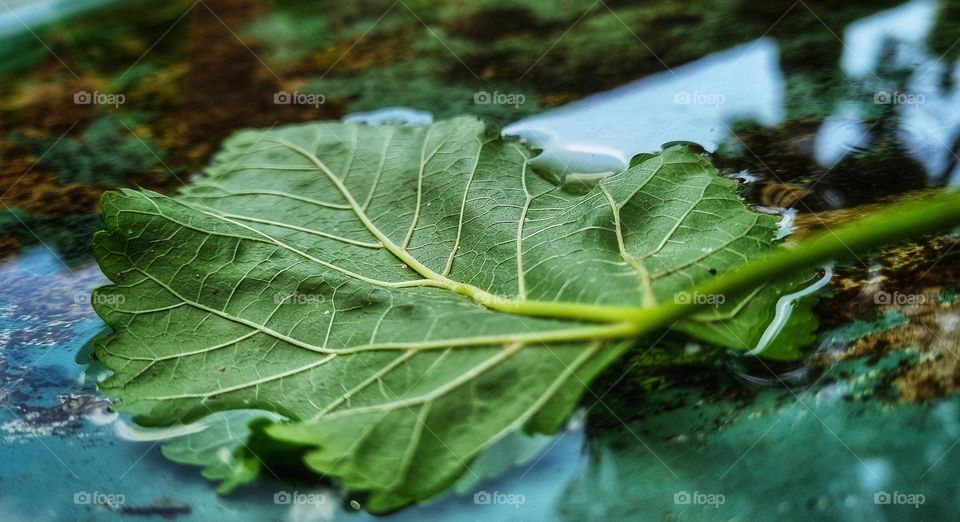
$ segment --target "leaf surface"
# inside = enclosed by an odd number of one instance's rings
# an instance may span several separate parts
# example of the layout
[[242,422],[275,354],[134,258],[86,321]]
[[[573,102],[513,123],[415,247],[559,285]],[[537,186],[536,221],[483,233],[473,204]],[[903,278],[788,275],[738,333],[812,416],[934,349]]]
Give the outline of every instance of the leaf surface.
[[217,490],[222,493],[229,493],[239,486],[252,482],[260,473],[262,464],[259,456],[254,454],[248,446],[248,440],[251,435],[250,422],[255,421],[270,422],[270,420],[280,420],[280,416],[268,412],[250,411],[223,411],[207,416],[203,421],[207,427],[201,431],[180,436],[165,442],[161,447],[162,455],[175,462],[202,467],[201,474],[211,481],[221,482]]
[[[529,169],[530,150],[488,132],[477,119],[457,118],[419,127],[318,123],[234,134],[203,177],[174,199],[143,190],[109,193],[102,204],[106,229],[94,239],[99,263],[114,285],[98,289],[93,302],[114,333],[97,347],[97,356],[116,373],[101,386],[144,423],[171,424],[225,409],[259,408],[274,411],[293,419],[267,429],[278,440],[315,447],[306,460],[315,471],[338,478],[348,489],[370,491],[368,508],[381,512],[432,496],[454,482],[483,450],[515,430],[550,433],[560,428],[594,376],[649,331],[638,325],[661,304],[677,299],[709,299],[686,293],[698,282],[731,269],[773,247],[775,218],[751,211],[736,195],[736,182],[721,177],[705,158],[676,146],[603,180],[586,194],[570,192]],[[676,322],[675,329],[707,342],[742,350],[753,348],[772,318],[775,301],[805,278],[760,287],[744,296],[723,296],[723,303]],[[813,317],[805,307],[794,321],[790,339],[781,339],[772,355],[784,357],[809,340]]]

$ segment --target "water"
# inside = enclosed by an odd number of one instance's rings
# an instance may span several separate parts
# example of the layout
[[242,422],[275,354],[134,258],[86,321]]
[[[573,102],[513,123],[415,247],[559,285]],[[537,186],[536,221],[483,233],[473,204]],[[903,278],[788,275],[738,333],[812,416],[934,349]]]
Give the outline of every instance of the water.
[[[161,444],[205,429],[210,420],[168,429],[136,427],[128,417],[106,413],[104,398],[95,390],[97,367],[77,364],[78,351],[102,331],[103,325],[83,299],[106,280],[94,264],[69,269],[48,250],[27,251],[18,259],[0,266],[0,337],[5,345],[1,356],[0,461],[5,462],[0,479],[0,520],[63,520],[93,516],[100,520],[121,520],[131,516],[122,510],[149,512],[192,520],[268,520],[321,521],[338,519],[348,514],[351,520],[376,520],[350,506],[350,499],[330,486],[286,484],[272,479],[267,472],[257,484],[231,496],[220,497],[195,468],[170,463],[158,453]],[[550,452],[529,454],[527,464],[514,468],[506,477],[467,481],[459,492],[450,493],[434,504],[375,519],[414,521],[430,517],[465,521],[492,516],[499,520],[531,520],[529,513],[510,505],[476,505],[474,493],[503,491],[520,492],[531,504],[554,505],[562,499],[556,483],[575,476],[584,435],[582,423],[556,438],[542,437],[534,440],[534,449],[549,447]],[[325,501],[312,505],[275,505],[273,496],[281,491],[316,495]],[[115,507],[97,505],[89,499],[122,499]],[[504,448],[512,456],[519,448]]]
[[692,63],[663,72],[548,112],[530,117],[505,127],[504,134],[525,137],[534,147],[545,149],[534,163],[567,172],[621,171],[635,154],[660,151],[662,144],[680,141],[696,143],[712,153],[731,133],[730,125],[739,120],[755,120],[768,127],[780,123],[784,116],[784,81],[778,65],[778,49],[774,40],[764,38],[707,56]]
[[[951,472],[960,462],[960,404],[955,396],[923,405],[899,405],[891,385],[903,366],[926,356],[906,349],[832,367],[823,374],[812,365],[769,368],[741,355],[716,363],[693,363],[682,375],[640,365],[600,379],[603,404],[585,403],[576,421],[556,437],[516,440],[492,453],[500,461],[476,464],[477,469],[503,470],[496,478],[468,479],[433,502],[379,518],[387,520],[570,520],[674,517],[681,520],[764,519],[896,520],[911,517],[942,519],[960,510]],[[803,182],[826,209],[882,199],[910,189],[960,182],[954,144],[960,131],[956,62],[933,51],[928,38],[936,30],[941,4],[931,0],[915,0],[836,27],[837,77],[809,89],[832,92],[811,102],[792,65],[798,44],[775,30],[720,49],[706,46],[693,60],[526,118],[499,111],[510,124],[502,131],[544,150],[536,164],[583,177],[623,169],[635,154],[657,151],[668,142],[694,142],[744,182],[744,192],[754,203],[767,204],[754,192],[781,180]],[[83,349],[104,327],[88,306],[90,291],[105,280],[88,258],[63,260],[41,244],[0,265],[0,511],[0,520],[125,519],[149,513],[185,520],[373,520],[331,484],[288,484],[266,476],[234,494],[220,497],[196,468],[168,462],[159,451],[165,443],[210,429],[212,420],[170,430],[138,428],[126,417],[109,413],[94,385],[103,372],[84,357]],[[360,113],[350,112],[350,101],[331,101],[305,117],[381,123],[423,124],[450,109],[412,94],[404,105]],[[901,328],[908,318],[896,315],[835,325],[826,313],[817,354],[841,352],[867,333]],[[63,3],[50,2],[24,6],[6,1],[31,27],[62,14]],[[449,90],[437,91],[437,99],[464,91],[463,111],[496,109],[469,103],[470,91],[448,75]],[[848,282],[841,269],[806,290],[840,292]],[[276,504],[277,492],[312,494],[324,501],[305,505]],[[784,212],[784,232],[811,209],[799,204]],[[483,503],[484,496],[500,493],[524,500],[511,504]],[[0,18],[0,36],[23,30],[9,15]],[[249,49],[240,49],[235,60],[252,60]],[[897,502],[896,494],[913,495],[914,504]],[[877,280],[890,271],[876,264]],[[942,331],[953,331],[945,312]],[[790,300],[777,305],[788,313]]]
[[30,31],[37,26],[48,22],[54,19],[74,15],[82,12],[96,9],[117,1],[118,0],[44,0],[40,1],[30,0],[4,0],[0,5],[0,38],[7,37]]

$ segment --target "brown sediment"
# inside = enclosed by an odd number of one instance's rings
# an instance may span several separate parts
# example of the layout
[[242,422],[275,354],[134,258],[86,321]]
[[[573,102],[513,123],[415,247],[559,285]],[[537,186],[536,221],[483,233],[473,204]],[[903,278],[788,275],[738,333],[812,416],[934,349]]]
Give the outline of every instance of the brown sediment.
[[[21,247],[21,242],[16,236],[3,234],[5,235],[0,235],[0,259],[6,259],[18,253]],[[2,400],[1,396],[0,400]]]
[[877,129],[878,135],[866,150],[853,148],[834,164],[825,166],[815,160],[814,143],[822,122],[820,118],[805,118],[787,122],[774,128],[767,128],[752,124],[736,128],[734,144],[731,149],[718,151],[714,159],[719,168],[736,171],[745,169],[759,177],[761,182],[747,187],[746,197],[754,201],[761,200],[761,193],[768,184],[796,184],[811,192],[795,203],[795,208],[802,214],[820,213],[845,208],[882,202],[901,197],[904,192],[922,192],[928,185],[928,177],[923,167],[906,151],[892,132],[884,129]]
[[29,190],[25,191],[27,198],[11,199],[14,203],[11,208],[18,207],[36,216],[53,217],[71,214],[94,213],[99,211],[99,200],[105,188],[75,183],[61,186],[49,180],[45,180],[40,183],[29,185]]
[[[6,208],[20,208],[35,216],[54,217],[70,214],[99,212],[99,199],[106,187],[77,184],[61,185],[56,172],[41,163],[39,158],[6,138],[9,130],[0,137],[0,201]],[[19,130],[29,139],[70,140],[82,135],[92,121],[106,112],[113,112],[113,108],[99,108],[91,104],[75,103],[74,94],[81,92],[107,92],[96,79],[87,77],[75,78],[71,77],[46,79],[47,74],[40,74],[41,79],[33,83],[0,109],[6,123]],[[134,184],[154,188],[165,187],[167,176],[144,173],[138,174]]]
[[834,210],[828,210],[814,213],[808,212],[802,212],[797,215],[794,224],[794,229],[789,238],[798,241],[812,234],[830,227],[838,226],[849,223],[865,215],[882,210],[892,203],[923,199],[938,194],[939,189],[921,189],[898,193],[879,198],[877,202],[860,205],[853,207]]
[[718,153],[716,160],[719,168],[734,168],[738,170],[746,168],[772,182],[783,182],[799,180],[809,176],[819,168],[813,158],[813,149],[816,136],[823,122],[818,119],[808,118],[788,121],[774,128],[768,128],[755,125],[734,129],[735,140],[744,147],[743,153],[732,156]]
[[259,64],[255,55],[236,39],[232,27],[240,27],[255,19],[259,10],[257,2],[249,0],[212,0],[203,7],[194,9],[191,14],[189,34],[189,66],[181,86],[184,94],[181,110],[184,123],[184,145],[189,148],[202,147],[204,157],[212,145],[230,129],[242,126],[250,119],[249,113],[265,107],[265,98],[269,95],[271,82],[264,75],[270,73]]
[[447,21],[442,26],[447,33],[485,43],[519,33],[528,33],[535,29],[537,34],[545,34],[546,31],[563,30],[562,24],[543,25],[539,23],[528,9],[516,7],[504,7],[488,9],[471,13],[464,16]]
[[924,361],[912,368],[893,382],[900,391],[903,400],[911,402],[918,402],[960,391],[960,359],[951,355]]
[[909,320],[906,325],[869,336],[855,342],[848,353],[850,357],[882,354],[897,350],[914,349],[921,353],[921,361],[914,366],[905,368],[894,381],[903,401],[916,402],[960,391],[960,305],[953,303],[945,304],[940,302],[940,289],[927,289],[921,293],[910,295],[923,300],[921,304],[895,307]]
[[563,105],[577,100],[583,97],[579,94],[574,92],[554,92],[552,93],[542,94],[538,100],[540,104],[546,107],[553,107]]
[[40,165],[36,165],[37,159],[21,151],[16,150],[0,140],[0,186],[0,203],[7,208],[24,208],[31,207],[35,210],[40,210],[32,202],[48,189],[56,185],[56,174]]
[[193,160],[206,158],[230,131],[246,127],[268,127],[283,123],[330,118],[337,109],[330,106],[281,105],[274,103],[274,94],[280,90],[283,82],[269,66],[264,64],[258,56],[259,50],[255,43],[242,41],[239,36],[240,29],[257,18],[260,13],[259,3],[254,0],[209,0],[192,11],[189,35],[189,65],[181,87],[184,93],[180,114],[183,122],[183,150],[177,152]]
[[[868,296],[870,302],[875,302],[878,294],[884,291],[887,300],[895,303],[871,306],[877,316],[893,309],[906,319],[904,325],[866,336],[855,341],[845,351],[820,354],[811,362],[816,366],[826,367],[835,362],[863,357],[874,358],[897,351],[912,350],[920,353],[920,362],[914,365],[905,365],[893,381],[903,401],[916,402],[960,391],[960,302],[943,302],[945,289],[941,287],[929,287],[907,291],[894,290],[887,286],[880,286],[881,290],[867,293],[861,289],[862,296]],[[844,325],[856,317],[846,316],[834,321]],[[834,305],[844,302],[833,297]],[[848,304],[839,308],[851,308]],[[862,298],[861,305],[867,300]]]
[[9,113],[5,110],[4,118],[9,122],[18,124],[21,129],[35,129],[52,136],[58,136],[68,132],[78,134],[95,116],[94,106],[75,102],[74,96],[78,93],[86,92],[90,93],[97,92],[98,88],[94,82],[86,78],[75,79],[71,78],[61,81],[31,83],[28,88],[23,89],[18,97],[14,98],[5,109],[9,109]]
[[789,183],[770,183],[763,187],[760,197],[762,205],[777,208],[789,208],[793,207],[803,199],[811,195],[811,191],[800,185]]
[[0,202],[4,208],[0,210],[20,208],[35,216],[52,217],[78,213],[92,213],[98,211],[100,197],[105,188],[75,183],[64,185],[59,184],[56,173],[37,163],[37,159],[13,147],[9,147],[0,139],[0,151],[4,159],[0,163]]
[[[857,259],[839,267],[831,284],[832,296],[820,301],[816,309],[824,330],[844,326],[857,319],[871,320],[894,310],[906,319],[905,325],[866,336],[854,342],[843,352],[820,353],[812,363],[817,366],[825,367],[836,361],[864,357],[878,357],[895,351],[914,350],[920,353],[920,362],[914,365],[904,365],[894,381],[902,400],[915,402],[960,391],[960,300],[943,298],[960,287],[960,242],[948,236],[938,234],[891,246],[870,256],[862,255]],[[797,216],[796,229],[790,239],[797,240],[830,227],[846,224],[868,213],[880,211],[886,205],[898,201],[922,199],[939,192],[934,189],[914,191],[885,198],[881,202],[845,209]]]
[[382,67],[392,65],[415,58],[414,43],[419,34],[414,27],[408,26],[403,29],[382,34],[370,34],[337,42],[320,50],[288,72],[295,74],[340,74],[345,73],[352,74],[361,73],[373,67]]
[[889,247],[872,256],[862,255],[836,268],[830,287],[832,298],[821,300],[816,309],[823,327],[827,329],[838,327],[857,319],[869,319],[875,316],[878,310],[877,296],[881,291],[889,294],[912,295],[930,288],[951,288],[960,285],[960,248],[956,241],[944,236],[929,236],[918,240]]

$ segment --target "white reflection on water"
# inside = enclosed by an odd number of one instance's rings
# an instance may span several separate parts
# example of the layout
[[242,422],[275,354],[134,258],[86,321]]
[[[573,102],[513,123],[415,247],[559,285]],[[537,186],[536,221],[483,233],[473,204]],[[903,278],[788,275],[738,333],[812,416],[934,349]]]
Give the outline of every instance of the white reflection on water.
[[[923,165],[929,178],[934,183],[949,179],[952,183],[960,182],[960,170],[955,169],[955,151],[951,149],[960,128],[960,88],[956,87],[960,78],[954,65],[950,60],[933,54],[926,45],[936,20],[939,4],[934,0],[914,0],[901,6],[878,13],[849,25],[844,34],[844,50],[841,61],[842,70],[850,77],[878,83],[873,102],[893,106],[900,119],[897,136],[915,160]],[[913,69],[904,86],[882,80],[881,63],[884,69]],[[944,78],[952,78],[954,87],[944,87]]]
[[870,139],[869,131],[860,118],[857,104],[848,101],[839,104],[836,114],[830,116],[823,122],[818,130],[814,146],[814,158],[820,166],[831,168],[841,161],[849,153],[855,150],[865,148],[869,145]]
[[730,135],[729,125],[738,120],[753,120],[767,126],[779,124],[784,116],[784,81],[779,65],[779,49],[772,39],[765,38],[708,56],[683,66],[651,76],[548,112],[521,120],[506,127],[503,134],[520,136],[544,152],[534,163],[568,172],[596,172],[620,170],[626,167],[630,158],[638,153],[658,151],[665,142],[692,141],[711,152]]
[[5,37],[16,35],[22,33],[55,20],[110,4],[118,0],[5,0],[0,3],[0,36]]
[[[926,61],[928,55],[923,51],[928,35],[933,27],[938,6],[936,0],[915,0],[898,7],[880,12],[852,23],[846,29],[843,36],[844,50],[841,59],[841,69],[854,79],[872,78],[881,64],[899,68],[912,66]],[[893,56],[886,55],[892,45]]]

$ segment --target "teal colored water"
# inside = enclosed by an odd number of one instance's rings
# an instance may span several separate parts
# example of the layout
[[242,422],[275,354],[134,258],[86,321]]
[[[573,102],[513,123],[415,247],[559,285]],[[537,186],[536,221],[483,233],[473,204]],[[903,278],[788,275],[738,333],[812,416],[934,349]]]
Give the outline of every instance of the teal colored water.
[[[736,356],[690,365],[680,374],[655,375],[628,360],[598,382],[599,403],[587,399],[570,427],[553,438],[515,439],[493,450],[491,460],[472,466],[476,474],[433,502],[376,519],[473,521],[608,520],[947,520],[960,511],[954,471],[960,463],[960,399],[954,396],[917,405],[899,403],[891,382],[898,371],[924,357],[911,350],[838,365],[820,376],[802,364],[770,372]],[[768,164],[825,179],[810,189],[827,209],[960,179],[955,143],[960,121],[956,65],[930,49],[927,39],[938,21],[940,2],[914,0],[837,28],[836,85],[825,86],[789,69],[800,45],[772,33],[725,49],[708,49],[689,63],[518,121],[504,129],[545,150],[539,163],[574,174],[596,174],[624,167],[635,154],[658,150],[665,143],[686,140],[714,153],[716,161],[736,169],[747,187],[763,176]],[[0,520],[118,520],[165,517],[180,520],[374,520],[333,485],[280,482],[267,473],[256,483],[224,497],[194,468],[167,461],[160,449],[184,434],[209,429],[202,423],[168,434],[136,427],[129,418],[109,413],[107,399],[95,390],[100,371],[83,349],[104,327],[89,306],[90,290],[106,281],[89,258],[64,262],[41,244],[0,265]],[[894,315],[825,332],[816,348],[825,354],[844,349],[863,334],[903,325],[906,319]],[[395,108],[351,116],[369,123],[429,121],[432,108],[411,103],[412,109]],[[943,317],[944,331],[949,336],[958,318]],[[0,35],[16,20],[0,17]],[[767,138],[775,144],[775,153],[759,148]],[[45,12],[52,2],[19,13]],[[794,214],[783,212],[786,231]],[[913,170],[894,170],[903,163],[918,167]],[[284,504],[284,495],[306,500]]]
[[[168,462],[160,453],[160,445],[170,437],[156,437],[153,431],[132,426],[129,419],[107,413],[105,399],[95,390],[96,369],[76,363],[83,346],[101,332],[104,325],[88,306],[91,289],[107,282],[94,264],[69,269],[48,251],[39,248],[0,266],[0,339],[5,347],[0,354],[0,495],[0,520],[66,520],[79,519],[120,520],[139,515],[169,516],[181,520],[279,520],[320,521],[346,517],[357,521],[375,518],[356,510],[334,488],[281,483],[268,478],[227,498],[217,495],[213,485],[191,468]],[[462,521],[493,517],[499,520],[531,520],[529,511],[510,505],[475,505],[474,493],[506,491],[547,507],[561,501],[558,479],[575,475],[583,438],[582,426],[560,439],[552,451],[533,465],[518,468],[504,478],[482,481],[467,491],[451,494],[428,506],[414,508],[389,516],[387,520],[416,521],[428,516]],[[275,504],[274,497],[280,492],[315,496],[324,501],[298,505]],[[550,519],[549,511],[543,511],[543,519]]]
[[[960,463],[960,400],[950,399],[923,407],[891,404],[886,378],[901,362],[892,357],[875,364],[849,363],[834,368],[814,389],[795,381],[789,391],[768,380],[767,387],[751,390],[730,377],[730,368],[698,368],[697,376],[659,393],[634,398],[628,383],[592,407],[563,434],[536,442],[526,463],[508,469],[500,478],[476,480],[426,506],[417,506],[383,518],[387,520],[515,520],[658,519],[669,515],[683,520],[756,519],[775,512],[780,519],[897,520],[919,516],[939,519],[960,510],[960,499],[954,493],[953,471]],[[3,407],[0,411],[0,520],[120,519],[150,513],[186,520],[372,520],[333,487],[280,483],[268,477],[234,495],[222,496],[192,468],[173,464],[160,456],[159,446],[169,439],[131,426],[128,419],[106,413],[104,399],[94,390],[95,370],[76,363],[77,353],[103,327],[82,298],[104,280],[94,265],[68,269],[46,250],[35,250],[0,267],[0,325]],[[888,325],[858,325],[824,335],[825,344],[840,345],[867,330],[903,323],[892,317]],[[324,502],[291,506],[273,503],[277,492],[312,494]],[[501,504],[476,504],[475,498],[500,498]],[[874,495],[890,494],[891,504],[876,503]],[[612,383],[601,380],[601,391]],[[111,499],[123,499],[114,509]]]

